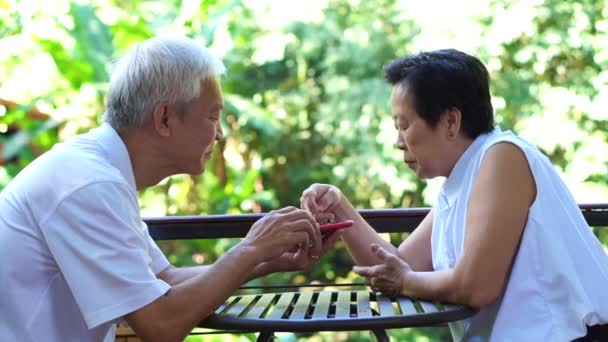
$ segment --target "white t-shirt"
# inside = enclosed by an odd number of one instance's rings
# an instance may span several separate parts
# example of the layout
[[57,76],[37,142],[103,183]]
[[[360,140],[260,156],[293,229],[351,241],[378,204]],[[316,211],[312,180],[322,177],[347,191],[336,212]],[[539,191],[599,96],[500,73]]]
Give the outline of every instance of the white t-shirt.
[[537,197],[530,208],[518,252],[515,258],[508,284],[501,300],[484,308],[471,319],[452,325],[452,332],[458,336],[458,331],[464,331],[463,341],[570,341],[586,334],[586,325],[608,324],[608,257],[582,215],[575,200],[548,159],[534,146],[509,132],[495,131],[478,137],[460,158],[444,184],[435,207],[431,243],[434,270],[452,269],[462,255],[466,228],[467,209],[470,193],[484,155],[489,148],[499,142],[510,142],[524,152],[536,183]]
[[0,194],[0,309],[0,341],[114,341],[116,322],[121,317],[154,301],[169,290],[170,286],[154,276],[170,265],[149,235],[147,227],[140,216],[134,177],[128,153],[118,134],[107,123],[66,143],[60,144],[28,165]]

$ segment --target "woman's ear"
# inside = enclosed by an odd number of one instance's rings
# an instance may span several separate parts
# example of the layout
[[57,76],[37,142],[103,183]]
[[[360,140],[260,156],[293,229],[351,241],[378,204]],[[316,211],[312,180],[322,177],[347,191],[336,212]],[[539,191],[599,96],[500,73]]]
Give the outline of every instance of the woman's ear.
[[462,119],[462,114],[458,108],[453,107],[453,108],[446,110],[443,114],[442,120],[444,120],[445,126],[447,129],[447,139],[451,140],[455,139],[458,135],[460,131]]

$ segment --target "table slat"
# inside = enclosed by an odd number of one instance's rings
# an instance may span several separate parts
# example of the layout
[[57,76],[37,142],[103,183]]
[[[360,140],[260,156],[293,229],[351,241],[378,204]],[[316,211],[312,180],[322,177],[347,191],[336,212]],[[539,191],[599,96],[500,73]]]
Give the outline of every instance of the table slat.
[[438,312],[439,310],[433,303],[425,301],[419,301],[420,305],[425,313],[431,313]]
[[227,307],[237,299],[237,297],[230,297],[228,300],[219,307],[216,309],[215,313],[218,314],[219,314]]
[[313,292],[302,292],[299,297],[290,316],[290,319],[305,319],[313,294]]
[[356,292],[357,304],[357,315],[359,318],[363,318],[372,317],[372,313],[370,303],[370,296],[369,291],[358,291]]
[[335,318],[349,318],[350,316],[350,312],[351,292],[349,291],[340,291],[339,293],[338,291],[338,296],[336,306]]
[[395,316],[395,312],[392,303],[391,299],[383,295],[376,293],[376,298],[377,300],[380,313],[381,316]]
[[247,318],[260,318],[263,313],[265,312],[267,307],[272,301],[275,296],[275,294],[264,294],[255,304],[253,308],[244,316]]
[[275,331],[304,332],[365,330],[380,331],[384,329],[401,328],[416,326],[428,326],[452,322],[470,317],[475,314],[475,310],[463,306],[446,304],[444,305],[428,301],[420,301],[405,297],[390,297],[370,291],[329,291],[315,291],[237,295],[232,297],[211,316],[200,323],[200,327],[230,331],[253,331],[266,332]]
[[320,292],[317,300],[313,314],[313,319],[326,318],[329,316],[330,300],[333,292],[325,291],[324,292]]
[[415,308],[414,304],[411,299],[402,297],[398,297],[400,298],[397,298],[401,311],[402,315],[406,316],[407,315],[412,315],[417,314],[416,308]]
[[296,293],[291,292],[280,294],[280,298],[279,298],[277,303],[271,313],[266,316],[267,319],[278,319],[282,318],[285,312],[289,307],[295,294]]
[[246,295],[239,298],[238,302],[231,306],[225,314],[229,315],[240,316],[240,315],[249,305],[253,300],[256,297],[253,295]]

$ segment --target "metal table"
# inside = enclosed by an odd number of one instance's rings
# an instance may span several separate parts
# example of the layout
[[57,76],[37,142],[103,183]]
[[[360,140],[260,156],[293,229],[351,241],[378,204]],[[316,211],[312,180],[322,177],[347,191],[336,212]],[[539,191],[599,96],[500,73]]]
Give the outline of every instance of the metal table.
[[213,315],[199,325],[201,327],[231,331],[259,332],[258,341],[271,341],[275,332],[305,332],[371,330],[379,341],[390,341],[384,329],[437,325],[468,318],[476,313],[473,309],[463,306],[435,303],[403,297],[390,298],[371,291],[325,291],[308,291],[236,295],[228,299],[226,303],[219,307]]

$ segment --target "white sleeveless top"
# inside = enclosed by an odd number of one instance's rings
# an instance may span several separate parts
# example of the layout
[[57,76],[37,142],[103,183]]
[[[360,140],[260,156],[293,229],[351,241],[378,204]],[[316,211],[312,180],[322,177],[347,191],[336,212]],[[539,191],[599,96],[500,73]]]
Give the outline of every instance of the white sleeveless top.
[[484,308],[472,318],[451,325],[455,340],[474,341],[567,341],[586,335],[586,325],[608,324],[608,256],[584,219],[575,200],[548,159],[534,146],[510,132],[502,132],[497,128],[493,132],[481,135],[468,148],[458,161],[443,185],[435,207],[431,241],[434,270],[452,269],[462,255],[465,235],[468,200],[482,160],[487,150],[497,142],[510,142],[524,152],[536,183],[537,196],[530,209],[518,252],[515,258],[508,284],[500,300]]

